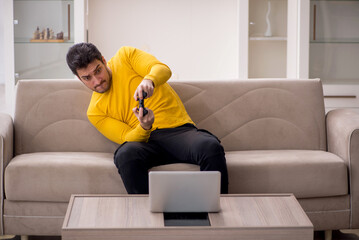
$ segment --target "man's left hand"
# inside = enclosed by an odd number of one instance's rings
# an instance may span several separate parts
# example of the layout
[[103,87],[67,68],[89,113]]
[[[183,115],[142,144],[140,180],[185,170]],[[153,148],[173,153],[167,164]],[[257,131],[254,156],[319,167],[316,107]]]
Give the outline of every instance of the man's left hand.
[[147,79],[143,79],[137,88],[134,95],[134,99],[137,101],[139,99],[143,99],[143,96],[142,91],[146,92],[147,94],[147,98],[151,97],[153,94],[154,89],[154,85],[152,81],[153,80]]
[[146,130],[150,130],[151,129],[154,122],[154,115],[151,109],[146,108],[148,112],[149,113],[145,116],[143,116],[143,109],[142,107],[138,109],[136,106],[134,109],[133,107],[133,112],[138,119],[142,128]]

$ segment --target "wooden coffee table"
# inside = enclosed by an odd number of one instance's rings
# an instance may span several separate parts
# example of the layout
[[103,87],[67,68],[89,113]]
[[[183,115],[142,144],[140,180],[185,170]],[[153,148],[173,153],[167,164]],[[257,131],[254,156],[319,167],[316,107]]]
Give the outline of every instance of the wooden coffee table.
[[168,240],[191,239],[216,240],[227,239],[265,239],[272,240],[277,239],[306,240],[313,239],[313,226],[294,196],[290,194],[279,194],[271,195],[221,195],[221,211],[217,213],[209,213],[211,226],[200,226],[164,227],[163,213],[150,213],[148,196],[132,195],[72,195],[63,224],[62,235],[62,240],[85,240],[89,239],[114,240],[128,239],[133,240],[141,239],[152,240],[159,240],[164,239]]

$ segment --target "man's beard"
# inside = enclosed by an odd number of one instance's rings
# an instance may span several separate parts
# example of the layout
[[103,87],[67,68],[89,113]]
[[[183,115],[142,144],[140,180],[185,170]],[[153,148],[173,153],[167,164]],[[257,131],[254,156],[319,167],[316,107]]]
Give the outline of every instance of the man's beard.
[[111,87],[112,81],[112,75],[111,73],[107,68],[106,66],[105,68],[108,74],[108,78],[109,78],[107,89],[106,87],[103,91],[98,91],[96,90],[97,88],[98,87],[107,82],[106,81],[106,80],[101,81],[101,83],[94,87],[94,91],[98,92],[99,93],[104,93],[108,91]]

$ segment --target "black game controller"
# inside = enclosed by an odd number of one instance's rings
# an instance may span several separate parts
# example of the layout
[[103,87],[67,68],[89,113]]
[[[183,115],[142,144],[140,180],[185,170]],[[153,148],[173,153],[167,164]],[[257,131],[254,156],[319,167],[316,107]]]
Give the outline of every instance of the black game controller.
[[144,99],[147,97],[147,93],[143,91],[142,90],[143,95],[143,99],[139,99],[139,108],[141,108],[142,106],[143,110],[143,116],[147,115],[148,111],[149,110],[145,109],[144,104]]

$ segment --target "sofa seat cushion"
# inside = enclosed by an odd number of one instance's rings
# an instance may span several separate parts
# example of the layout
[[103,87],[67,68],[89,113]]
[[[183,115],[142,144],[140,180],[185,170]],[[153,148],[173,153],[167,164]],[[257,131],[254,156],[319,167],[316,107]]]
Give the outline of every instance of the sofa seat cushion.
[[226,156],[229,175],[229,193],[292,193],[298,198],[307,198],[337,196],[348,194],[348,171],[347,167],[342,159],[335,155],[324,151],[298,150],[270,150],[266,151],[238,151],[226,152]]
[[[121,178],[113,161],[113,153],[77,152],[41,152],[39,153],[23,154],[15,157],[6,168],[5,173],[5,192],[7,200],[22,201],[68,202],[72,194],[127,194]],[[199,170],[199,166],[190,164],[184,164],[180,163],[160,166],[150,169],[150,171],[192,171]]]
[[38,153],[23,154],[16,156],[5,169],[5,192],[7,200],[28,201],[34,201],[65,202],[69,201],[71,194],[82,194],[113,193],[126,194],[121,178],[113,161],[113,153],[77,152],[43,152]]
[[[229,193],[293,193],[298,198],[327,197],[344,195],[348,194],[348,184],[347,167],[342,159],[333,154],[324,151],[296,150],[270,150],[266,151],[234,151],[226,152],[226,156],[229,175]],[[42,152],[40,153],[23,154],[15,157],[5,169],[5,192],[7,200],[25,201],[67,202],[72,194],[127,194],[113,161],[113,153],[77,152]],[[182,164],[173,164],[150,169],[154,170],[199,170],[198,166]]]

